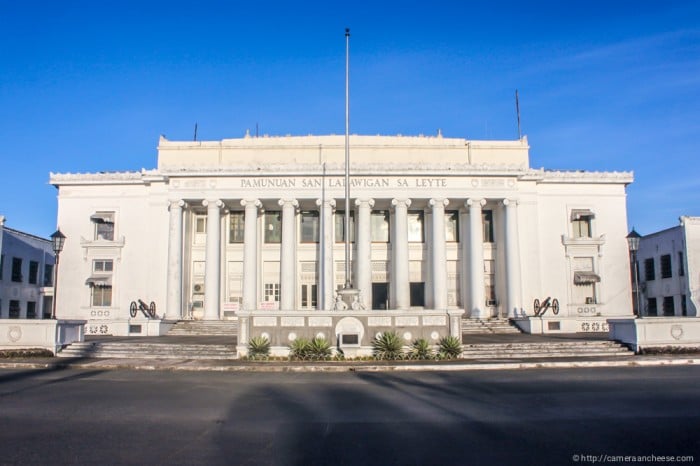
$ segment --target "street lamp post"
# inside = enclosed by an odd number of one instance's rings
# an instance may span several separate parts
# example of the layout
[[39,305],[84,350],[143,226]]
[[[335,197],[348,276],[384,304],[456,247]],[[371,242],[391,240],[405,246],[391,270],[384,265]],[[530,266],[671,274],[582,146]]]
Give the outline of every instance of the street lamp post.
[[633,229],[626,237],[633,267],[634,285],[634,291],[637,307],[637,314],[638,318],[642,318],[643,311],[641,305],[638,274],[637,252],[638,250],[641,236]]
[[59,260],[59,256],[64,246],[65,240],[66,239],[65,235],[59,229],[51,235],[52,247],[55,255],[54,276],[54,293],[52,307],[51,319],[56,319],[57,284]]

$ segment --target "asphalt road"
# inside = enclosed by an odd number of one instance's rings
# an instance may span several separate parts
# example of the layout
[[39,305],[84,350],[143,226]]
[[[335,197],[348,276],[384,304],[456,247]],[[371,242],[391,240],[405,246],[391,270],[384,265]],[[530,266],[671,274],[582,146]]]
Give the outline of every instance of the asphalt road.
[[700,463],[700,368],[696,366],[673,367],[476,372],[382,373],[215,373],[57,370],[49,371],[0,371],[0,464],[207,464],[401,464],[431,465],[504,464],[591,464],[605,460],[600,455],[648,455],[649,464],[694,464],[657,462],[650,456],[691,455]]

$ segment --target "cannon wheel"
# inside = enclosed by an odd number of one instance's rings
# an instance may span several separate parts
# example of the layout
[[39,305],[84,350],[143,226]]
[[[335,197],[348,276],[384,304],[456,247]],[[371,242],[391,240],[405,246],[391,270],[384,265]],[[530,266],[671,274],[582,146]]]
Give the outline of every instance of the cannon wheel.
[[154,318],[156,314],[156,306],[155,302],[151,301],[148,311],[151,318]]
[[552,310],[555,315],[557,315],[559,312],[559,303],[558,299],[554,298],[552,302]]
[[137,303],[134,301],[132,301],[130,305],[130,314],[132,318],[136,317],[137,311]]
[[540,311],[540,300],[535,298],[533,308],[534,306],[534,312],[535,316],[538,316]]

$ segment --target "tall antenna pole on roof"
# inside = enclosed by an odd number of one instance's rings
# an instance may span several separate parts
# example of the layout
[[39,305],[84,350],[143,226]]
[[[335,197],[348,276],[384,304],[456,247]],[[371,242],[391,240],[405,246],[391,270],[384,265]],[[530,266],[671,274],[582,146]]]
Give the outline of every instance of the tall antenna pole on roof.
[[520,119],[519,100],[518,95],[518,91],[516,88],[515,92],[515,96],[516,110],[517,118],[518,136],[519,140],[522,139],[521,124]]
[[197,132],[198,126],[196,122],[195,124],[194,131],[194,135],[193,140],[196,141],[197,141]]

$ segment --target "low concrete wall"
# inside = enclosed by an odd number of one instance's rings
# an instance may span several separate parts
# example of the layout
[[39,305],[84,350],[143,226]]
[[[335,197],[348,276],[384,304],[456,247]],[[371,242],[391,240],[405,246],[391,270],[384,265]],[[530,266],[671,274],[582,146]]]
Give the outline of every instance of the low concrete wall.
[[528,316],[518,317],[512,320],[524,333],[535,334],[577,333],[608,332],[608,322],[609,318],[600,316],[580,317],[568,317],[552,315],[548,315],[540,317]]
[[614,319],[608,319],[610,339],[624,343],[637,352],[646,348],[674,347],[679,348],[700,348],[700,318],[694,317],[646,317],[641,319],[636,318]]
[[78,341],[84,341],[84,328],[85,320],[56,320],[44,319],[40,320],[30,319],[2,319],[0,323],[0,349],[21,349],[40,348],[50,350],[54,355],[63,346]]
[[158,319],[132,318],[134,319],[92,319],[88,320],[85,326],[85,335],[93,335],[134,336],[158,336],[166,334],[175,322]]
[[[449,335],[461,338],[461,318],[464,310],[350,311],[297,311],[258,310],[254,311],[238,311],[239,331],[237,351],[240,356],[246,356],[248,352],[247,343],[251,337],[266,336],[271,341],[271,356],[287,356],[289,352],[288,345],[295,339],[301,337],[309,339],[319,336],[326,338],[334,346],[339,346],[348,357],[371,355],[371,342],[377,333],[395,330],[409,346],[414,339],[423,338],[432,343],[436,343],[442,337]],[[344,335],[358,335],[358,343],[351,345],[343,345],[340,338]]]

